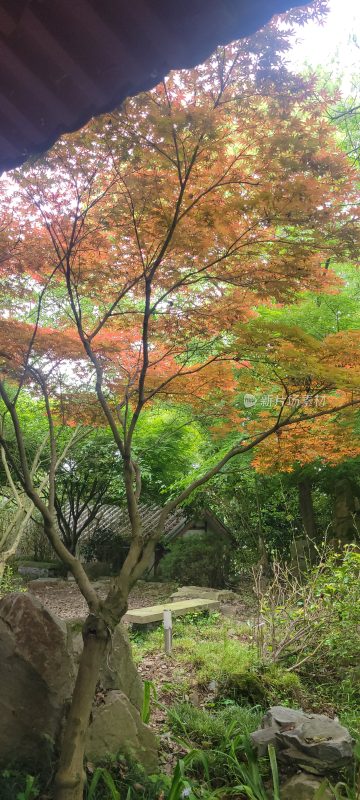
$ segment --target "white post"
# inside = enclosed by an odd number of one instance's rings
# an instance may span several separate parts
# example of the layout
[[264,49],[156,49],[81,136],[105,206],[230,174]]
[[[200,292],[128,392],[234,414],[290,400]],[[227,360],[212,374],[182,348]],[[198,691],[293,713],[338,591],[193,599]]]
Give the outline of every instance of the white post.
[[170,656],[172,649],[172,615],[171,610],[164,610],[163,615],[164,635],[164,639],[165,653]]

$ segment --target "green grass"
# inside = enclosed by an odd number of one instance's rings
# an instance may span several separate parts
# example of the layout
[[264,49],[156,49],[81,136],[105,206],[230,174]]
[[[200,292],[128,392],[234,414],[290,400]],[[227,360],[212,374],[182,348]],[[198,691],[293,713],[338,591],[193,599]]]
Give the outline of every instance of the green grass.
[[[214,648],[214,657],[218,662],[221,658],[220,652],[224,647],[227,643],[231,646],[224,649],[238,653],[242,650],[250,652],[249,646],[230,639],[228,633],[231,629],[233,634],[241,636],[244,632],[244,624],[239,625],[233,620],[225,619],[218,613],[208,614],[192,614],[173,620],[173,649],[172,654],[174,659],[193,662],[195,649],[197,657],[199,652],[199,663],[208,658],[210,649]],[[130,635],[134,660],[138,663],[147,655],[163,651],[163,630],[161,624],[156,628],[149,631],[132,631]]]
[[164,635],[162,627],[161,626],[149,631],[137,631],[130,630],[129,633],[133,658],[136,664],[139,664],[144,657],[153,653],[163,650]]
[[325,714],[327,708],[334,710],[339,717],[341,724],[348,728],[351,734],[355,739],[360,741],[360,706],[359,683],[359,677],[354,675],[352,681],[348,676],[338,683],[332,682],[315,686],[315,695],[313,685],[307,687],[308,695],[313,701],[314,711],[322,711],[325,707]]
[[177,641],[174,649],[180,661],[190,662],[195,668],[199,684],[205,684],[214,679],[222,683],[227,681],[229,676],[233,677],[247,669],[255,662],[255,651],[246,644],[227,638],[226,633],[218,640],[201,640],[196,642],[196,647],[194,651],[194,638],[184,636]]
[[222,742],[226,740],[229,734],[247,736],[259,726],[263,713],[261,707],[240,706],[236,704],[220,705],[211,710],[197,708],[188,703],[177,703],[168,712],[168,718],[171,729],[176,736],[194,746],[200,746],[207,749],[211,747],[215,748],[221,746]]
[[[174,688],[178,683],[176,672],[176,666],[185,667],[189,678],[195,679],[199,686],[206,687],[215,680],[217,695],[240,703],[249,702],[255,705],[264,705],[279,703],[300,705],[304,695],[299,678],[295,674],[286,671],[279,666],[270,666],[262,667],[258,664],[256,650],[250,641],[246,641],[247,627],[231,619],[224,619],[220,614],[193,614],[174,620],[172,660],[174,667]],[[134,659],[139,664],[144,657],[163,650],[163,634],[162,625],[150,631],[133,632],[131,636]],[[182,677],[181,681],[182,689],[187,690]]]
[[194,797],[221,798],[248,798],[252,800],[268,800],[269,796],[264,784],[264,775],[268,778],[272,772],[274,790],[273,799],[280,800],[277,792],[278,780],[277,767],[273,752],[271,764],[266,760],[257,761],[251,746],[249,736],[259,725],[263,712],[261,708],[254,708],[232,704],[211,710],[197,709],[188,704],[182,703],[175,706],[169,712],[169,721],[173,734],[187,751],[184,761],[188,778],[201,785],[203,794],[198,794],[195,787]]

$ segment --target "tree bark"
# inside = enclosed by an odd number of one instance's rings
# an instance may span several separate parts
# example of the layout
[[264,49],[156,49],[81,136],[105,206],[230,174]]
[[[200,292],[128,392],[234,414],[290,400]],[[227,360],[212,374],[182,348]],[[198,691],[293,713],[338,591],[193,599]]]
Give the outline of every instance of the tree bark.
[[356,516],[358,513],[358,500],[354,495],[353,487],[348,477],[336,479],[335,487],[334,510],[333,524],[332,527],[335,539],[342,545],[351,543],[358,538],[357,523]]
[[254,485],[258,518],[258,547],[259,557],[258,566],[262,571],[262,575],[264,576],[268,574],[270,570],[269,557],[267,552],[263,530],[262,517],[262,512],[260,499],[259,492],[258,479],[255,473],[255,481]]
[[316,538],[316,523],[313,505],[311,489],[311,482],[309,478],[306,477],[299,481],[298,487],[299,497],[299,503],[302,520],[307,537],[313,540]]
[[85,622],[83,632],[84,645],[77,676],[70,709],[66,722],[63,737],[58,771],[55,780],[55,791],[54,800],[83,800],[83,794],[85,782],[84,759],[86,736],[95,692],[101,666],[111,633],[107,624],[102,617],[90,614]]

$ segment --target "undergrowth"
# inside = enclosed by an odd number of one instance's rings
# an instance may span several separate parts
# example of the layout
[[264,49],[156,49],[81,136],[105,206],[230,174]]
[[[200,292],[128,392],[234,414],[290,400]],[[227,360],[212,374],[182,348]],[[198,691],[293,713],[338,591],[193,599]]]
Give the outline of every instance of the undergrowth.
[[260,625],[254,627],[254,635],[260,660],[282,667],[284,673],[295,676],[302,686],[303,700],[308,708],[317,711],[336,713],[355,736],[360,736],[360,554],[357,545],[349,545],[340,553],[329,552],[326,548],[319,561],[301,581],[285,566],[276,563],[273,578],[265,592],[258,592]]
[[230,733],[235,735],[240,734],[247,736],[259,726],[264,710],[260,707],[242,706],[232,703],[219,704],[216,708],[210,710],[196,707],[184,702],[176,704],[168,710],[168,718],[170,726],[174,734],[189,746],[201,746],[207,749],[221,747],[221,743],[226,741]]
[[0,579],[0,599],[7,594],[15,592],[25,592],[28,590],[24,587],[21,576],[16,573],[10,565],[6,565],[2,576]]
[[[173,625],[173,640],[172,659],[175,677],[177,665],[185,665],[197,684],[205,689],[210,684],[215,686],[217,697],[227,698],[239,703],[247,702],[264,706],[274,703],[291,703],[297,705],[301,704],[304,693],[299,677],[276,664],[258,664],[256,648],[249,637],[249,627],[232,619],[226,619],[216,612],[208,615],[200,614],[192,614],[180,619],[175,619]],[[140,663],[143,658],[163,650],[163,630],[160,626],[150,631],[132,631],[131,636],[133,653],[136,663]]]

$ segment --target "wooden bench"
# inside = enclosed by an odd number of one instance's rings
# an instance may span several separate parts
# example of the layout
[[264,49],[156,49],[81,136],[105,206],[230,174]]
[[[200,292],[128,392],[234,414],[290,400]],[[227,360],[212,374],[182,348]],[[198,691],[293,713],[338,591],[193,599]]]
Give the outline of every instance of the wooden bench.
[[174,602],[169,602],[162,604],[136,609],[132,609],[123,617],[123,621],[129,623],[137,625],[144,625],[163,620],[163,614],[165,610],[170,610],[173,616],[179,616],[194,612],[205,610],[213,610],[219,608],[219,602],[215,600],[200,598],[185,600]]

